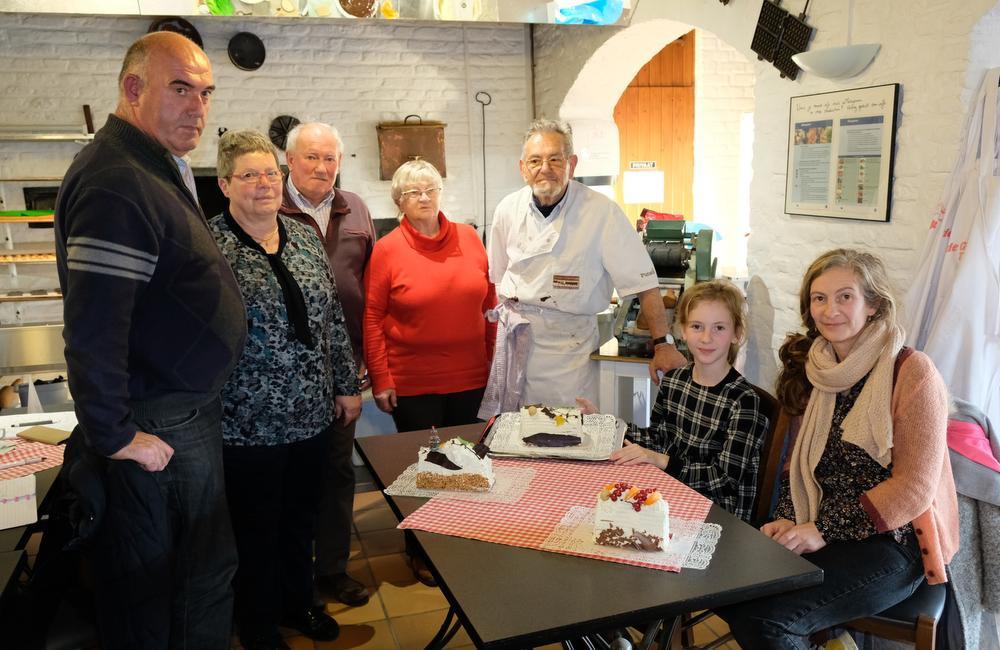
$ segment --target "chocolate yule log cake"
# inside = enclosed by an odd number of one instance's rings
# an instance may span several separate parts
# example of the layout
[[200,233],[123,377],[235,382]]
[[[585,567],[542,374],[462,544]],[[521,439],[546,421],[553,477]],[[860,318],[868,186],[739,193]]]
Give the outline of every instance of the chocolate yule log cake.
[[483,444],[474,444],[461,438],[456,437],[441,445],[437,445],[433,438],[430,447],[421,447],[418,453],[416,484],[418,488],[442,490],[487,491],[494,485],[495,477],[491,460],[488,454],[490,448]]
[[579,408],[571,407],[551,407],[538,404],[522,407],[520,411],[520,427],[523,443],[538,447],[568,447],[581,445],[582,439],[582,414]]

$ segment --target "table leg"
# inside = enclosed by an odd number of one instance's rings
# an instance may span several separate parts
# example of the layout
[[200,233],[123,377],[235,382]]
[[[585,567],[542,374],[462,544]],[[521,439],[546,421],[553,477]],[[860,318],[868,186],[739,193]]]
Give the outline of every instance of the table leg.
[[444,621],[436,634],[428,644],[424,650],[436,650],[445,647],[447,644],[455,635],[461,627],[461,621],[455,618],[455,612],[453,607],[449,607],[446,617]]

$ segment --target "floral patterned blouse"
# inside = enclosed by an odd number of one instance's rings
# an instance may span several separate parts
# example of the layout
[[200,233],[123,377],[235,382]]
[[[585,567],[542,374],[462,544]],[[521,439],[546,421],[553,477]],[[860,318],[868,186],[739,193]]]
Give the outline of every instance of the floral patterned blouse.
[[295,336],[279,281],[265,251],[225,213],[209,219],[209,225],[239,284],[246,308],[248,337],[243,355],[222,391],[223,413],[223,444],[233,446],[274,446],[315,437],[331,425],[334,419],[334,395],[359,395],[356,366],[341,307],[327,257],[319,239],[311,228],[279,215],[279,247],[276,253],[301,289],[313,345],[309,347]]
[[[814,473],[822,491],[819,513],[815,522],[817,529],[827,542],[837,540],[861,540],[878,534],[876,527],[861,504],[860,496],[891,476],[891,466],[884,468],[859,447],[842,440],[842,424],[868,379],[867,375],[848,390],[837,395],[830,431],[826,446]],[[787,476],[782,482],[775,517],[796,521]],[[903,542],[908,534],[912,532],[912,524],[907,524],[901,528],[885,533],[893,536],[897,542]]]

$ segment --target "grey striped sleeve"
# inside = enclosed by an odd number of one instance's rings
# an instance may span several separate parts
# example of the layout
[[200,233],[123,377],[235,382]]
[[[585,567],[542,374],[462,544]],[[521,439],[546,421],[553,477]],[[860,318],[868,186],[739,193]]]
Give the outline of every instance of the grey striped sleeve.
[[114,242],[88,237],[70,237],[67,242],[67,267],[73,271],[90,272],[146,282],[150,280],[155,269],[158,256]]

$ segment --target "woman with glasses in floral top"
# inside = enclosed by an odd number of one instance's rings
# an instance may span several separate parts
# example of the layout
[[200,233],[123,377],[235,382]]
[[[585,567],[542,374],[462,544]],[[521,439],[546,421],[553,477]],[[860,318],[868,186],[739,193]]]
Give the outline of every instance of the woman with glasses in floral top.
[[228,209],[208,222],[237,279],[246,306],[248,338],[241,360],[223,389],[223,454],[226,490],[239,558],[235,581],[235,615],[243,647],[255,649],[287,648],[277,626],[293,627],[315,640],[333,640],[338,634],[338,623],[313,601],[313,544],[326,454],[335,418],[356,419],[361,401],[353,353],[326,252],[313,229],[277,213],[282,194],[282,176],[274,148],[263,134],[255,131],[226,132],[220,140],[217,166],[219,185],[229,200]]

